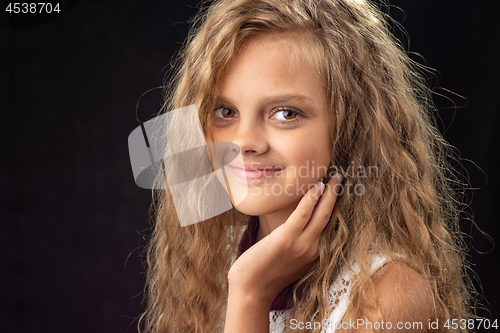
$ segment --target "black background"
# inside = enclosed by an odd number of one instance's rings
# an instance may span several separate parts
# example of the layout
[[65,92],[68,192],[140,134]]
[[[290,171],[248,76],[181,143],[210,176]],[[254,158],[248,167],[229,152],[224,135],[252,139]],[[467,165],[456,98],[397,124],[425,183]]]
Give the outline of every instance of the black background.
[[[2,8],[0,15],[0,131],[1,273],[1,331],[9,332],[136,332],[136,318],[141,311],[141,292],[144,283],[139,252],[145,244],[140,234],[147,234],[147,214],[151,193],[135,186],[130,165],[127,143],[128,134],[139,124],[135,118],[135,104],[144,92],[160,85],[170,58],[179,48],[187,33],[189,20],[196,13],[198,1],[73,1],[67,12],[48,22],[15,32],[19,18],[8,17]],[[499,177],[498,162],[500,94],[499,19],[500,1],[418,0],[393,0],[390,14],[405,27],[410,37],[410,50],[424,55],[427,65],[437,70],[436,91],[446,97],[436,96],[445,138],[460,151],[472,185],[479,189],[467,193],[470,209],[478,226],[494,240],[500,239],[497,214]],[[464,220],[464,231],[474,234],[470,240],[472,266],[482,284],[483,303],[491,312],[480,310],[480,314],[496,319],[500,317],[500,294],[497,274],[499,253],[491,241]],[[155,91],[145,96],[139,107],[139,115],[145,121],[159,109],[159,93]]]

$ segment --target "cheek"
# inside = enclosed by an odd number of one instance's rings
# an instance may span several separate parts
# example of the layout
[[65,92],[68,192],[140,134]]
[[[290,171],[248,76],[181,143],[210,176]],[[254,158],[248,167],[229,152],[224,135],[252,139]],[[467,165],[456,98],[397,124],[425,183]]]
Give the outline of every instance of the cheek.
[[300,168],[302,172],[297,174],[297,177],[306,179],[310,181],[314,181],[314,179],[321,179],[327,171],[331,158],[331,150],[327,138],[320,136],[314,136],[297,143],[294,148],[284,152],[289,158],[290,167]]
[[224,142],[228,141],[226,139],[228,136],[227,130],[222,129],[215,127],[213,127],[212,130],[212,141],[219,142]]
[[330,162],[331,154],[328,142],[328,136],[321,133],[313,136],[309,134],[282,135],[273,137],[268,141],[273,142],[272,150],[280,156],[287,166],[287,171],[275,178],[268,179],[265,184],[256,181],[255,186],[249,185],[248,192],[245,197],[236,207],[240,211],[249,215],[257,215],[266,214],[284,209],[294,208],[307,191],[310,186],[324,177]]

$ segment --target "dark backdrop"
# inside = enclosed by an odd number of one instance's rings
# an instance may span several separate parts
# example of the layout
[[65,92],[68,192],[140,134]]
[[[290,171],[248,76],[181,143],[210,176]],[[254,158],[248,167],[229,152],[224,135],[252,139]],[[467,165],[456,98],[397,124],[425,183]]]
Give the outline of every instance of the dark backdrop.
[[[189,20],[196,12],[197,1],[66,1],[66,13],[46,23],[31,27],[2,11],[0,15],[1,160],[0,167],[2,306],[2,332],[136,332],[136,318],[141,311],[141,292],[144,283],[139,252],[144,243],[140,234],[147,234],[150,192],[135,186],[129,160],[127,140],[129,134],[138,124],[135,118],[135,106],[142,93],[159,85],[170,59],[186,36]],[[499,1],[419,0],[395,0],[390,3],[405,10],[406,18],[403,24],[410,36],[410,50],[423,54],[427,65],[438,71],[433,83],[458,95],[439,88],[435,90],[449,99],[436,96],[446,139],[460,151],[473,187],[481,188],[467,193],[475,223],[494,240],[500,239],[497,214],[499,175],[497,168],[500,81]],[[472,267],[481,281],[484,294],[493,319],[500,318],[500,294],[496,276],[499,253],[488,238],[473,228],[471,246]],[[140,116],[147,119],[159,108],[158,93],[154,92],[146,95],[139,108]],[[403,22],[404,14],[394,6],[390,12],[398,22]],[[471,223],[464,220],[464,229],[470,233]]]

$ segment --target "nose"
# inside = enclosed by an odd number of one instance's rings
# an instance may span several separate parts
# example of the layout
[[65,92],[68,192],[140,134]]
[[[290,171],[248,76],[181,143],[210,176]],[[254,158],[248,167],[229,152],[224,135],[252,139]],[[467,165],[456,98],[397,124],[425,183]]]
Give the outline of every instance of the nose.
[[270,146],[267,137],[265,128],[257,121],[246,121],[243,119],[241,119],[236,129],[232,142],[236,144],[240,147],[242,155],[245,156],[250,156],[254,155],[257,156],[265,153],[269,150]]

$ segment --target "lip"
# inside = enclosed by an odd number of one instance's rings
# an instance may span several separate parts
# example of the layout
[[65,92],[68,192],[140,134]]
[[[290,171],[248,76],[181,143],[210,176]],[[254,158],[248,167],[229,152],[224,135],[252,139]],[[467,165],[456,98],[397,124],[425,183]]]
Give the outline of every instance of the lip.
[[280,166],[266,165],[258,163],[244,164],[237,164],[235,163],[227,165],[232,169],[233,174],[240,178],[250,180],[254,180],[266,178],[271,178],[275,176],[279,172],[285,169],[284,167]]

